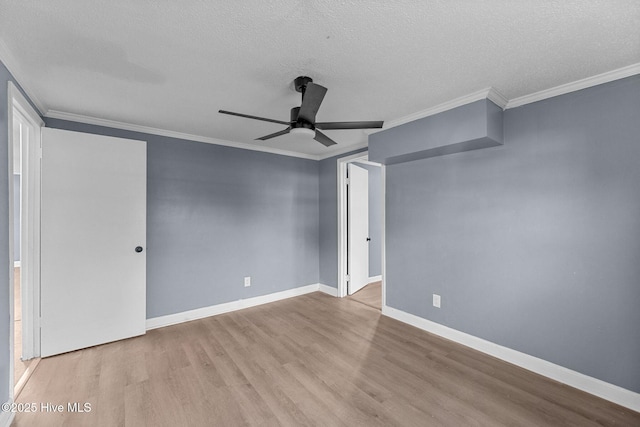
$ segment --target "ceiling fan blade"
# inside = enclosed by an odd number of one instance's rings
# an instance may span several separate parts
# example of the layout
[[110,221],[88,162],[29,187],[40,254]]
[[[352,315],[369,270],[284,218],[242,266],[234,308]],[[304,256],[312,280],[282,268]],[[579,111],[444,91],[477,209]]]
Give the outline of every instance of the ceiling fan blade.
[[219,113],[225,114],[242,117],[252,119],[269,122],[281,124],[285,125],[289,125],[290,123],[288,122],[277,120],[266,118],[260,117],[244,114],[232,112],[224,110],[219,110]]
[[382,128],[384,123],[383,121],[355,121],[351,122],[323,122],[315,124],[316,128],[327,130],[363,129],[376,128]]
[[321,132],[317,129],[316,130],[316,134],[314,138],[314,139],[327,147],[334,145],[338,144],[337,143]]
[[291,129],[291,127],[288,127],[287,129],[277,132],[261,137],[255,139],[257,140],[266,140],[283,135],[289,133]]
[[298,120],[302,119],[310,123],[315,123],[316,116],[327,90],[325,87],[312,83],[308,83],[304,93],[301,106],[298,115]]

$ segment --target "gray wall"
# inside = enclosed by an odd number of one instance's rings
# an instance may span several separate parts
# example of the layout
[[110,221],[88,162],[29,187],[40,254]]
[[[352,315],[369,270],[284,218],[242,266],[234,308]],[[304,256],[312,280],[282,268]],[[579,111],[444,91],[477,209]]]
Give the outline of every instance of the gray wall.
[[[504,113],[504,146],[388,166],[386,171],[387,305],[640,393],[640,76],[636,76],[509,110]],[[430,305],[433,292],[442,295],[442,309]]]
[[388,165],[479,149],[498,146],[503,144],[503,110],[487,98],[477,101],[394,127],[370,134],[368,144],[369,151],[368,160]]
[[[147,318],[155,317],[226,302],[272,293],[319,282],[318,262],[319,204],[318,172],[319,162],[297,158],[220,146],[51,119],[46,119],[47,126],[57,128],[144,140],[148,141],[147,241]],[[243,287],[243,276],[252,276],[252,287]]]
[[382,195],[381,167],[363,163],[353,162],[369,171],[369,186],[368,196],[369,218],[369,236],[371,240],[369,243],[369,277],[373,277],[381,275],[382,252]]
[[21,209],[20,198],[20,175],[14,173],[13,177],[14,187],[14,261],[20,261],[20,251],[21,217],[20,213]]

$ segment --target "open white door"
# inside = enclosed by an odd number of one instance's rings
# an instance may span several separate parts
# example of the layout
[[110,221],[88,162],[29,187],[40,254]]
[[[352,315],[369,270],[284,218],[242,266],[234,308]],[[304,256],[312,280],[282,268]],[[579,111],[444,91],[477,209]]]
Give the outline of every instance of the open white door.
[[349,190],[348,191],[348,272],[349,276],[348,287],[348,294],[351,295],[359,290],[367,284],[369,275],[369,254],[368,191],[368,170],[349,162],[348,167]]
[[43,128],[42,133],[41,276],[41,355],[45,357],[139,335],[145,334],[146,302],[146,156],[146,142],[52,129]]

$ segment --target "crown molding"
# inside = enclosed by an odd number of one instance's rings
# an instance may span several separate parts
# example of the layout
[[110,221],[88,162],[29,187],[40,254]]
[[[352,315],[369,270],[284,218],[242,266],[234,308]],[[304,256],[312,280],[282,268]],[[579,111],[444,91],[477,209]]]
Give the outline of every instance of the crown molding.
[[625,67],[600,74],[537,92],[519,97],[509,100],[506,106],[507,109],[513,108],[576,91],[617,80],[635,75],[640,73],[640,63],[636,63]]
[[470,103],[489,98],[490,95],[496,99],[506,99],[492,88],[487,88],[452,100],[451,100],[427,109],[423,110],[392,120],[385,122],[383,128],[367,131],[364,132],[368,135],[377,133],[395,127],[417,120],[459,107]]
[[490,87],[487,94],[487,98],[502,109],[504,110],[508,104],[509,100],[496,89],[492,87]]
[[[0,60],[11,74],[16,82],[36,108],[41,116],[138,132],[250,150],[313,160],[321,160],[367,147],[367,141],[347,146],[325,154],[315,155],[280,149],[179,132],[122,122],[48,109],[45,105],[25,83],[19,80],[19,76],[23,75],[20,66],[4,41],[0,38]],[[640,62],[628,66],[583,79],[512,99],[508,99],[493,87],[487,88],[393,120],[386,121],[383,128],[363,131],[366,136],[449,110],[483,99],[488,99],[503,109],[509,109],[602,84],[635,75],[640,74]]]
[[621,68],[548,89],[509,100],[496,89],[492,87],[475,92],[415,113],[385,122],[383,129],[368,130],[364,132],[369,135],[379,132],[455,108],[483,99],[488,99],[504,110],[517,107],[561,95],[595,86],[639,74],[640,74],[640,62]]
[[36,108],[38,113],[42,116],[44,111],[48,111],[46,107],[29,87],[25,83],[24,81],[20,79],[23,74],[21,68],[13,55],[2,39],[0,39],[0,60],[4,65],[12,76],[16,83],[24,92]]
[[274,148],[268,147],[264,147],[250,144],[203,136],[173,131],[128,123],[99,118],[54,110],[48,110],[44,117],[70,121],[106,127],[130,131],[150,134],[180,139],[213,144],[274,154],[313,160],[318,160],[318,156]]
[[[491,87],[443,103],[394,120],[386,121],[382,129],[364,130],[366,136],[427,117],[487,98],[502,109],[509,109],[617,80],[635,75],[640,73],[640,63],[618,69],[531,94],[509,100],[496,89]],[[314,160],[322,160],[367,147],[368,141],[346,146],[326,154],[316,155],[307,154],[267,147],[262,147],[249,144],[149,127],[53,110],[49,110],[44,116],[47,117],[152,134],[237,148]],[[3,46],[0,39],[0,55]]]

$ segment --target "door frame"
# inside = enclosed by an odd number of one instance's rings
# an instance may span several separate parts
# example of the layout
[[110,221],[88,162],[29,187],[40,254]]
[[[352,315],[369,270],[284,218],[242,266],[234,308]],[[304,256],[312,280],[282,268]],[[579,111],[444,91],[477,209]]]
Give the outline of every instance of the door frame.
[[369,171],[366,165],[359,162],[348,162],[347,167],[348,182],[347,189],[347,264],[348,271],[347,295],[353,295],[368,284],[370,276],[370,243],[371,237],[369,220],[371,216],[369,198]]
[[10,340],[9,344],[10,354],[9,395],[12,401],[14,397],[14,371],[15,367],[14,352],[15,341],[14,330],[15,315],[14,310],[15,301],[14,288],[14,229],[15,219],[13,213],[15,208],[13,183],[14,167],[13,162],[14,112],[18,113],[27,123],[33,131],[21,149],[28,154],[21,159],[21,188],[24,196],[21,205],[21,283],[23,344],[22,355],[26,360],[39,356],[40,350],[39,320],[40,292],[39,283],[40,271],[40,187],[41,129],[44,125],[44,121],[13,82],[8,81],[8,103],[7,107],[8,129],[8,170],[10,182],[9,189],[9,225],[10,289],[9,293],[10,309]]
[[383,197],[382,216],[383,220],[382,229],[382,263],[381,267],[382,283],[382,306],[385,305],[386,298],[385,275],[385,223],[384,225],[385,211],[384,203],[385,197],[385,187],[384,180],[385,174],[384,165],[377,163],[368,160],[368,151],[364,151],[337,159],[337,211],[338,219],[337,223],[338,241],[338,282],[337,297],[341,298],[347,296],[347,285],[348,257],[347,244],[348,239],[347,226],[348,223],[347,210],[348,203],[347,198],[347,167],[348,163],[356,162],[381,167],[381,174]]

